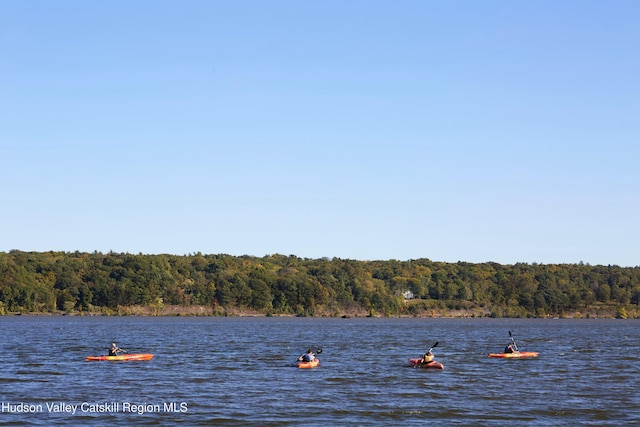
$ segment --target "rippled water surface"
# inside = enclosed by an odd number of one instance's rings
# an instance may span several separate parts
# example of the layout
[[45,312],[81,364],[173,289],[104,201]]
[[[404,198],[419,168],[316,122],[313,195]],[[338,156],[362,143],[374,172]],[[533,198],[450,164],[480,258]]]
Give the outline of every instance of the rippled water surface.
[[[227,318],[48,317],[0,317],[3,351],[0,357],[0,425],[273,425],[514,425],[640,425],[640,320],[443,319],[397,319]],[[129,352],[154,353],[154,359],[146,362],[84,362],[85,356],[104,354],[113,339]],[[539,351],[538,359],[522,360],[489,359],[488,352],[500,352],[509,341],[510,330],[522,351]],[[443,371],[409,368],[407,358],[417,357],[436,342],[435,357],[446,366]],[[309,347],[322,347],[321,364],[317,369],[297,369],[291,363]]]

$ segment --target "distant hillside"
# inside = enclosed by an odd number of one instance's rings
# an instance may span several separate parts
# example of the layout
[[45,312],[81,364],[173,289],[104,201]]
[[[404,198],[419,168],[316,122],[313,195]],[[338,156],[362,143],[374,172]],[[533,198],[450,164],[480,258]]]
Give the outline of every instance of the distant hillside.
[[37,252],[0,252],[0,314],[30,313],[202,315],[391,316],[542,317],[605,317],[640,318],[640,267],[592,266],[585,264],[544,264],[450,263],[434,262],[427,259],[364,261],[334,258],[310,259],[275,254],[263,257],[195,254],[183,256],[171,255],[135,255],[123,253]]

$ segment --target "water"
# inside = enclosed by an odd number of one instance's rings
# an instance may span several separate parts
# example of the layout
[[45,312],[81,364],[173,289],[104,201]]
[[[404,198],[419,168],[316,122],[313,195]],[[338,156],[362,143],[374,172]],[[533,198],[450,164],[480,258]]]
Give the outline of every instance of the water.
[[[412,319],[216,318],[60,317],[0,317],[3,351],[0,357],[0,425],[219,425],[230,426],[339,425],[343,426],[478,425],[640,425],[640,362],[640,320],[444,319]],[[155,353],[154,359],[147,362],[84,362],[85,356],[104,354],[112,340],[130,352]],[[488,352],[500,352],[509,341],[508,331],[512,331],[521,351],[539,351],[538,359],[520,360],[488,359]],[[419,356],[436,342],[435,357],[446,366],[444,371],[409,368],[407,358]],[[311,371],[290,366],[308,347],[322,347],[321,366]],[[57,413],[47,406],[62,402],[68,405],[68,412]],[[17,412],[21,407],[39,412]]]

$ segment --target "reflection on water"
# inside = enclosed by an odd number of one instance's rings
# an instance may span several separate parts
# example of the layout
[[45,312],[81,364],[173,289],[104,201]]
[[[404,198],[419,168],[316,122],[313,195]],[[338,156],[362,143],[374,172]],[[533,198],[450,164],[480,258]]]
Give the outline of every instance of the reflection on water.
[[[639,374],[640,320],[444,319],[382,319],[236,318],[0,317],[4,347],[0,377],[0,425],[168,425],[289,425],[293,424],[326,425],[503,425],[523,422],[529,425],[625,425],[640,420]],[[147,362],[84,362],[85,356],[105,354],[112,340],[132,352],[155,353],[154,359]],[[539,351],[538,359],[518,360],[488,359],[487,353],[501,351],[509,340],[508,330],[512,331],[521,351]],[[436,342],[435,357],[445,365],[444,371],[409,368],[407,358],[419,356]],[[296,357],[310,347],[322,348],[320,368],[303,370],[292,367]]]

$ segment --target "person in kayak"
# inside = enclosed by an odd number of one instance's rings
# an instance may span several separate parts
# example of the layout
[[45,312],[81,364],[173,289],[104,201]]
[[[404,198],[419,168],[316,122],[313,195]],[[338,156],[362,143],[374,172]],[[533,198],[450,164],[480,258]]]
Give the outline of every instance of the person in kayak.
[[304,354],[300,356],[297,360],[299,361],[308,362],[315,360],[315,355],[311,349],[307,349],[309,350]]
[[119,348],[115,342],[112,342],[111,346],[109,350],[109,356],[116,356],[120,353],[122,353],[126,351],[120,348]]
[[504,352],[505,353],[514,353],[515,351],[512,344],[509,344],[505,347]]
[[422,356],[420,363],[425,364],[431,363],[433,361],[434,357],[433,353],[430,350]]

